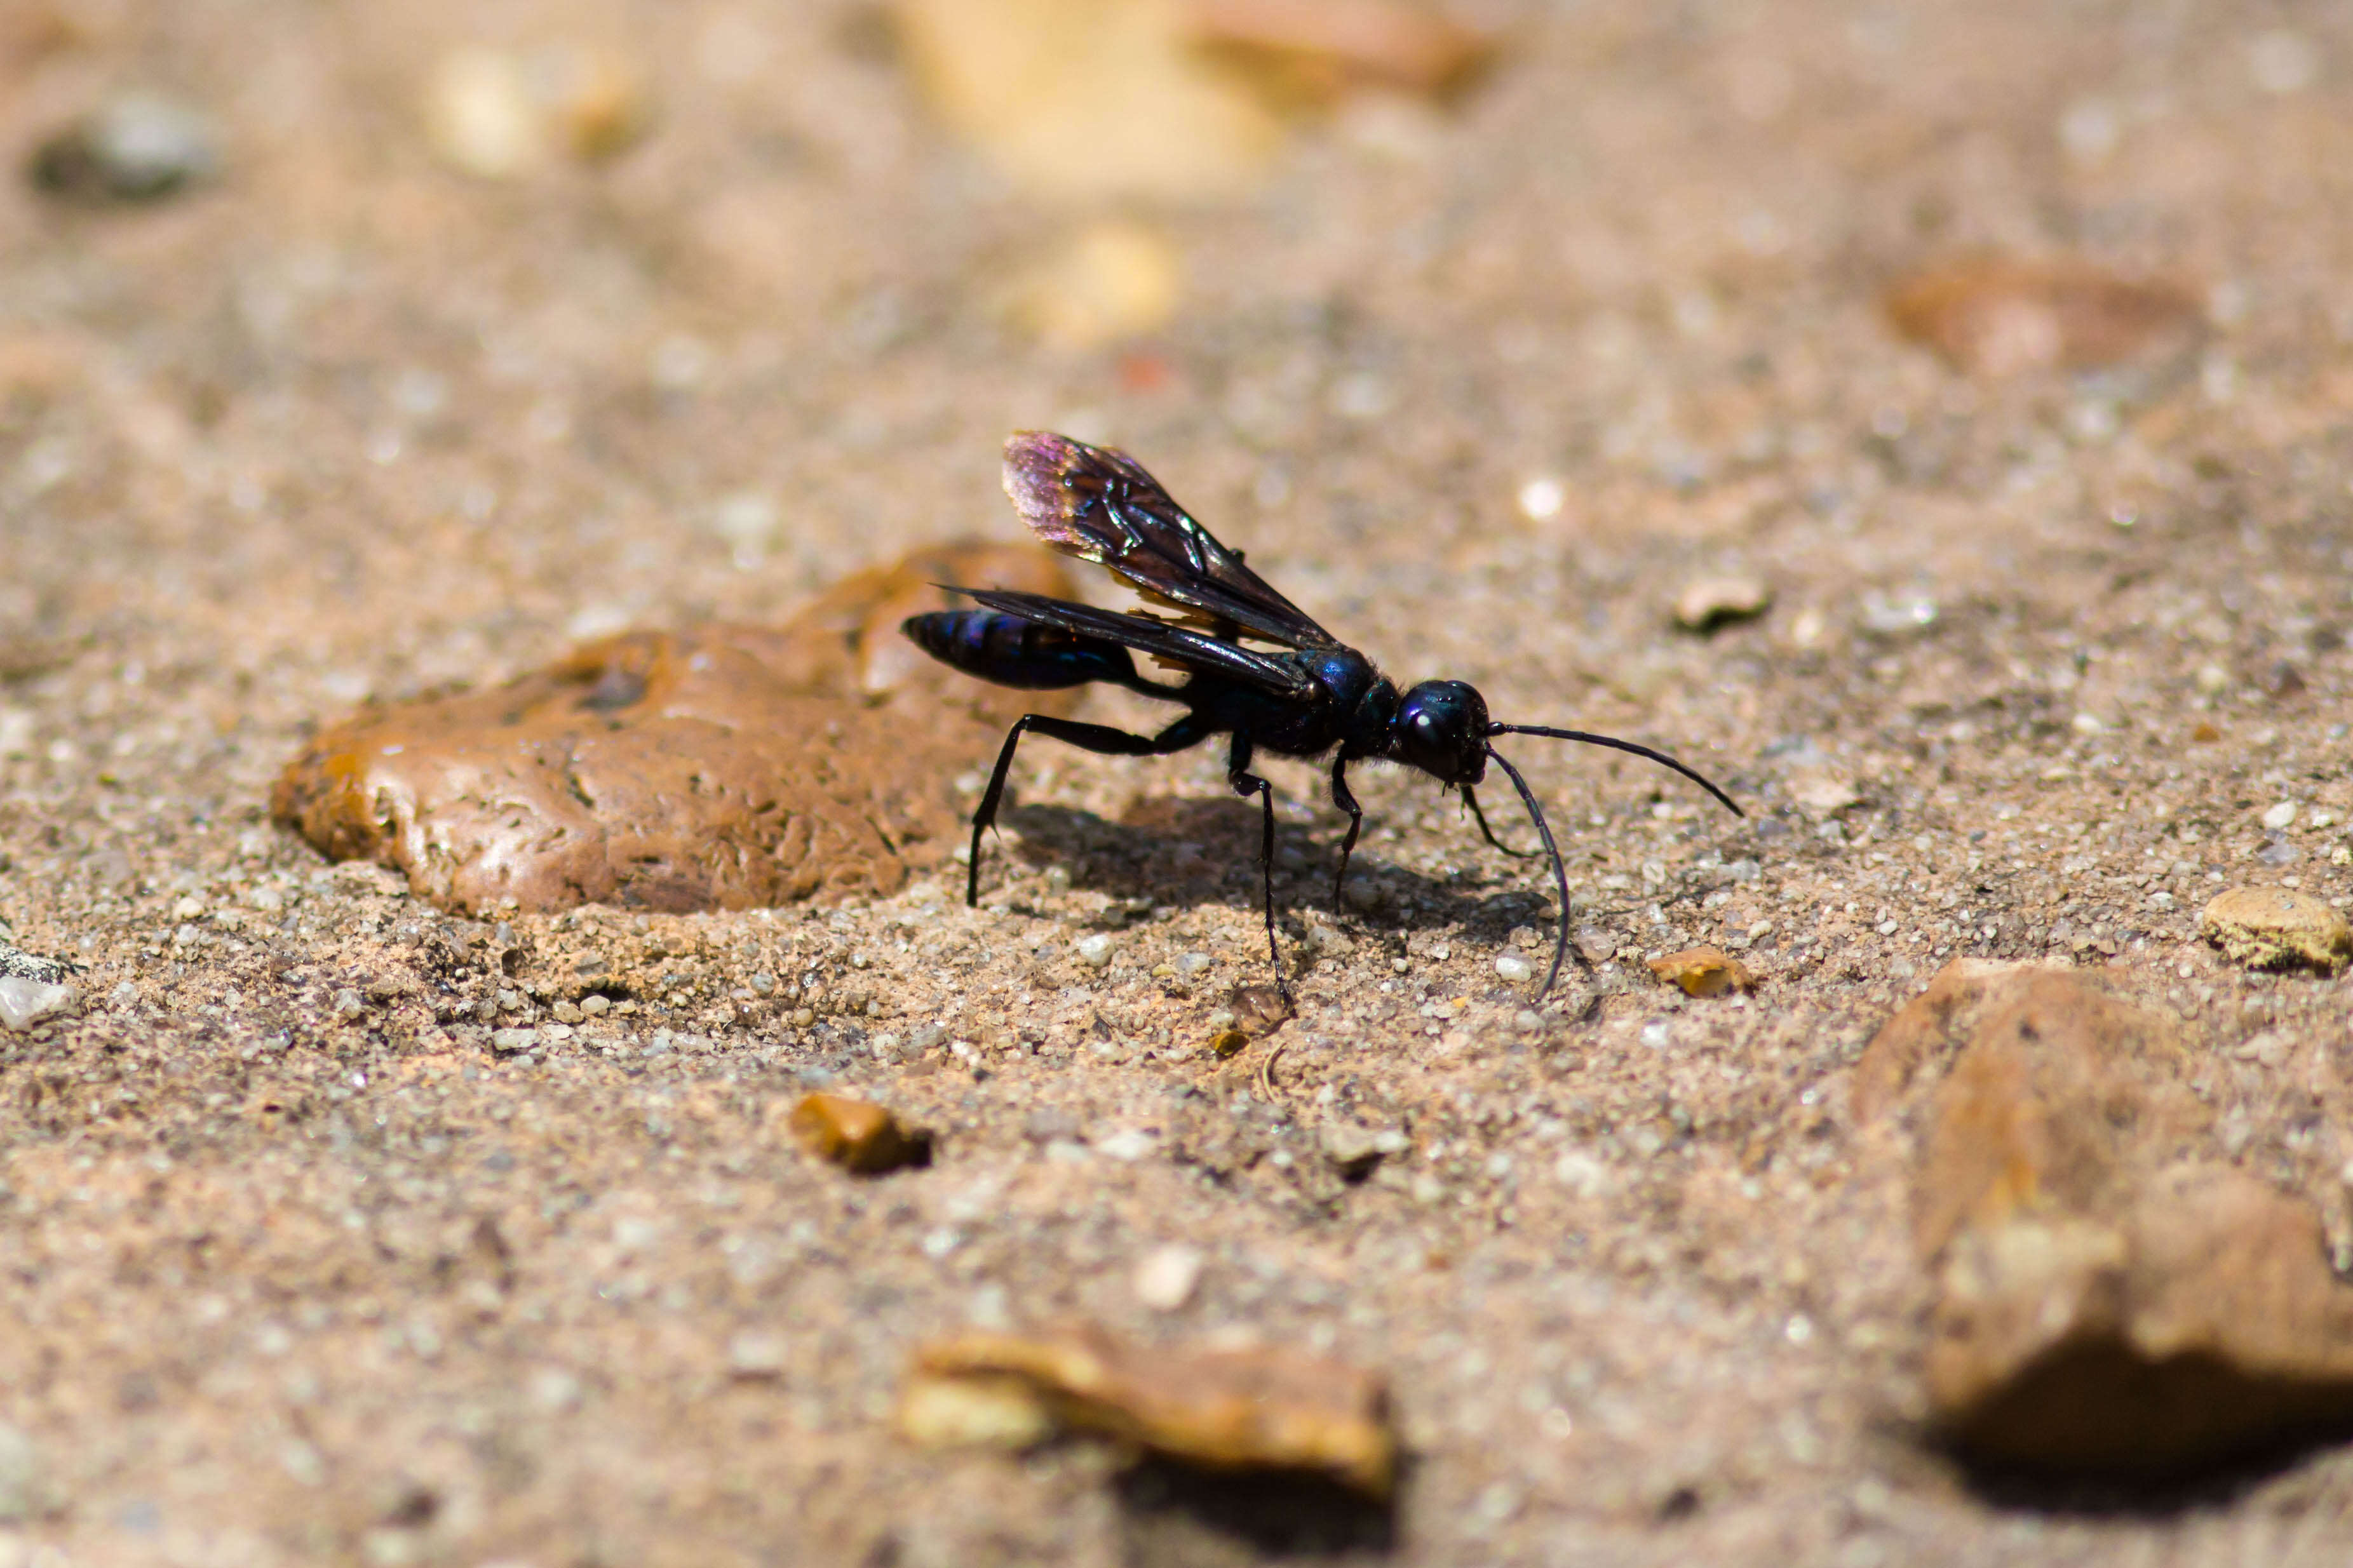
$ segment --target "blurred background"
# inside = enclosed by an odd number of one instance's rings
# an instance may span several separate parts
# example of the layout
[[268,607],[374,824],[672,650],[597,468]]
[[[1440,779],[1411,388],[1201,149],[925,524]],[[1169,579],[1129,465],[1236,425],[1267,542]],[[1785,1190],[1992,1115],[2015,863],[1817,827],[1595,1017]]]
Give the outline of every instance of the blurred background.
[[[1622,601],[1648,562],[1774,574],[1790,627],[1826,616],[1994,570],[1982,531],[1918,515],[2051,481],[2094,518],[2164,489],[2135,413],[2189,386],[2173,423],[2232,416],[2252,362],[2274,384],[2333,363],[2353,310],[2343,295],[2345,16],[2327,8],[2251,5],[1531,4],[1493,0],[900,0],[900,4],[305,4],[15,0],[0,21],[0,504],[17,555],[0,587],[0,628],[31,639],[96,632],[280,671],[308,703],[484,673],[570,635],[715,613],[761,615],[839,572],[946,533],[1009,531],[993,476],[1003,432],[1039,424],[1133,447],[1210,526],[1278,562],[1293,595],[1335,617],[1410,593],[1418,653],[1458,652],[1423,569],[1502,571],[1567,630],[1556,656],[1604,682],[1674,655],[1656,604]],[[1968,279],[1905,320],[1886,296],[1920,269],[1978,258],[2087,260],[2100,271],[2073,295],[2043,275]],[[1576,647],[1623,614],[1637,647]],[[2056,473],[2068,445],[2098,450],[2100,473]]]

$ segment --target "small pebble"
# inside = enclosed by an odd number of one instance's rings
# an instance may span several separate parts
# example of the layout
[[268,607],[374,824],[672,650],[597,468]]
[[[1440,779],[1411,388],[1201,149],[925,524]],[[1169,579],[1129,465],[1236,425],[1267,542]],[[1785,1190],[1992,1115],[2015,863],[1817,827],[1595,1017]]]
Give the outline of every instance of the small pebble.
[[612,1008],[612,1000],[601,994],[591,994],[583,998],[579,1005],[580,1011],[589,1017],[603,1016]]
[[1074,952],[1079,960],[1091,967],[1101,969],[1109,966],[1113,954],[1113,944],[1111,938],[1105,934],[1096,933],[1082,939],[1074,945]]
[[1208,953],[1196,951],[1183,953],[1176,960],[1175,966],[1180,975],[1189,977],[1199,974],[1212,966],[1214,960]]
[[1764,614],[1772,605],[1772,589],[1759,579],[1743,576],[1702,579],[1688,584],[1676,599],[1673,614],[1676,624],[1686,631],[1704,634],[1729,623],[1752,619]]
[[1523,515],[1532,521],[1547,521],[1560,514],[1567,498],[1566,489],[1557,479],[1540,476],[1521,485],[1516,500]]
[[1861,603],[1861,617],[1864,626],[1874,633],[1888,636],[1922,631],[1935,625],[1940,616],[1940,606],[1935,598],[1919,592],[1899,592],[1891,595],[1873,591],[1863,594]]
[[2286,828],[2294,823],[2298,812],[2297,804],[2292,801],[2283,801],[2274,805],[2264,812],[2261,819],[2263,825],[2266,829],[2278,830]]
[[1507,981],[1519,982],[1531,979],[1535,973],[1535,966],[1528,959],[1515,952],[1504,952],[1495,958],[1494,966],[1499,976]]
[[71,985],[46,983],[21,975],[0,975],[0,1025],[14,1032],[26,1030],[43,1020],[71,1009],[79,994]]
[[552,1007],[553,1014],[558,1022],[567,1025],[575,1025],[583,1021],[586,1016],[580,1006],[569,1001],[559,1001]]
[[1205,1258],[1198,1248],[1174,1242],[1154,1249],[1142,1259],[1135,1271],[1134,1289],[1138,1301],[1156,1311],[1174,1311],[1184,1306],[1193,1294],[1203,1271]]
[[1757,978],[1744,964],[1718,949],[1705,946],[1671,953],[1649,961],[1648,967],[1659,980],[1677,986],[1693,997],[1713,997],[1756,989]]
[[729,1342],[728,1352],[730,1373],[738,1379],[754,1380],[775,1378],[782,1374],[787,1365],[788,1346],[781,1335],[763,1331],[744,1331],[734,1335]]
[[904,1126],[886,1108],[849,1097],[825,1093],[804,1095],[788,1118],[791,1131],[818,1156],[860,1174],[877,1174],[906,1166],[929,1164],[933,1143],[929,1133]]
[[2353,931],[2342,914],[2321,900],[2301,892],[2274,888],[2237,888],[2223,892],[2207,904],[2200,916],[2200,933],[2233,961],[2250,968],[2277,969],[2301,967],[2331,973],[2353,953]]
[[1158,230],[1128,218],[1099,219],[1057,243],[1050,251],[1010,279],[1001,294],[1003,312],[1014,325],[1050,346],[1079,352],[1158,331],[1173,318],[1182,294],[1182,271],[1175,247]]
[[454,49],[436,63],[425,89],[424,119],[428,143],[441,161],[459,172],[488,179],[512,179],[536,173],[564,155],[594,160],[623,151],[641,134],[648,118],[642,79],[633,63],[614,51],[570,45],[523,52],[473,46]]
[[1104,1157],[1126,1163],[1134,1163],[1146,1158],[1155,1151],[1155,1142],[1150,1134],[1137,1129],[1126,1129],[1110,1134],[1093,1142],[1094,1151]]
[[1272,1033],[1293,1016],[1291,1004],[1278,986],[1261,984],[1237,984],[1226,1000],[1232,1019],[1229,1026],[1253,1039]]
[[210,177],[218,166],[215,135],[206,119],[193,110],[151,94],[132,93],[111,100],[43,142],[34,154],[30,173],[35,184],[52,194],[82,200],[128,202],[154,200]]
[[30,1436],[15,1426],[0,1423],[0,1524],[17,1525],[40,1510],[45,1500],[41,1454]]
[[364,1000],[357,989],[344,988],[337,992],[332,1000],[331,1010],[333,1016],[340,1018],[356,1018],[366,1011]]
[[1957,368],[1986,377],[2000,377],[2048,367],[2090,368],[2121,362],[2157,343],[2194,333],[2201,313],[2192,294],[2176,285],[2113,273],[2085,262],[2052,262],[1979,258],[1915,275],[1891,291],[1882,304],[1898,333],[1935,349]]
[[1392,1130],[1373,1131],[1351,1122],[1334,1122],[1324,1127],[1319,1141],[1325,1158],[1345,1175],[1361,1176],[1384,1156],[1400,1152],[1409,1145],[1403,1134]]
[[491,1037],[491,1047],[493,1052],[501,1055],[520,1055],[533,1050],[538,1043],[537,1031],[527,1028],[503,1028],[493,1031]]

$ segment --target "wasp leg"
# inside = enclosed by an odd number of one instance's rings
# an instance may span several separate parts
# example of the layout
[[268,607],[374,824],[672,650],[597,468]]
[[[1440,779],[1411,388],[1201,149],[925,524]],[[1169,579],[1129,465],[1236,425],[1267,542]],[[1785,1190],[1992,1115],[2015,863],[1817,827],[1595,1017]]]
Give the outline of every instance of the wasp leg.
[[1465,785],[1461,790],[1487,843],[1511,858],[1539,858],[1541,851],[1516,851],[1503,844],[1493,832],[1476,799],[1472,786]]
[[976,905],[982,836],[993,826],[1020,737],[1029,731],[1097,754],[1139,756],[1168,754],[1197,744],[1209,733],[1194,715],[1187,714],[1154,737],[1144,737],[1109,727],[1030,713],[1017,721],[1009,731],[974,817],[967,881],[967,905]]
[[1333,906],[1335,916],[1341,911],[1343,888],[1353,848],[1359,837],[1364,815],[1359,804],[1348,787],[1345,777],[1346,757],[1341,756],[1335,759],[1331,778],[1332,794],[1335,805],[1348,815],[1350,821],[1340,853],[1339,864],[1334,885]]
[[1287,1004],[1292,998],[1291,990],[1282,971],[1274,921],[1271,879],[1275,828],[1271,784],[1248,771],[1252,753],[1251,742],[1239,731],[1233,735],[1229,761],[1229,784],[1237,795],[1246,797],[1256,794],[1262,805],[1261,865],[1264,915],[1271,961],[1279,990]]

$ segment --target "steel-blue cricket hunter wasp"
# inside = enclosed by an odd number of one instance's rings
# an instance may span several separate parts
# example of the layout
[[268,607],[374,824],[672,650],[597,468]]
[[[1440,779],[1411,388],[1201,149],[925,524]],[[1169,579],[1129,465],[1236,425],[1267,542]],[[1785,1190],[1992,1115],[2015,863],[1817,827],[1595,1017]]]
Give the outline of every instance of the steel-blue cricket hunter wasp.
[[[1487,842],[1509,856],[1533,858],[1497,840],[1474,795],[1490,760],[1505,772],[1530,815],[1550,861],[1561,913],[1553,961],[1536,996],[1551,988],[1568,950],[1569,902],[1565,864],[1541,807],[1521,773],[1490,743],[1498,736],[1522,733],[1610,747],[1659,763],[1699,784],[1737,816],[1745,814],[1721,788],[1673,758],[1629,741],[1578,731],[1492,722],[1481,693],[1461,680],[1425,680],[1402,692],[1361,653],[1341,643],[1244,565],[1243,553],[1220,544],[1130,456],[1051,433],[1018,432],[1006,443],[1003,487],[1029,530],[1053,549],[1106,568],[1167,616],[1143,609],[1121,613],[1028,593],[955,586],[982,607],[923,614],[902,623],[902,632],[934,657],[972,676],[1011,689],[1060,689],[1102,681],[1186,708],[1185,714],[1152,737],[1041,714],[1024,715],[1009,730],[974,817],[966,901],[976,904],[982,835],[994,823],[1020,738],[1030,731],[1103,755],[1166,755],[1229,734],[1228,781],[1238,795],[1261,801],[1264,915],[1278,982],[1287,993],[1276,941],[1271,876],[1275,825],[1271,784],[1250,771],[1257,751],[1306,760],[1330,754],[1332,801],[1349,819],[1333,892],[1335,909],[1364,815],[1346,781],[1351,763],[1398,762],[1460,789]],[[1131,649],[1185,677],[1170,685],[1140,676]]]

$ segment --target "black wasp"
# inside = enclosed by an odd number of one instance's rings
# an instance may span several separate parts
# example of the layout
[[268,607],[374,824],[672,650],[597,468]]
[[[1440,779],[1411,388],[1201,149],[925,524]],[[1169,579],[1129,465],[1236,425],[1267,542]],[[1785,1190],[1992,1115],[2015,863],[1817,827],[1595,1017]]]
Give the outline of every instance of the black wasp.
[[[1345,780],[1352,762],[1387,760],[1416,768],[1461,791],[1487,842],[1510,855],[1490,829],[1474,795],[1490,759],[1505,772],[1533,818],[1552,867],[1562,916],[1552,964],[1537,994],[1549,991],[1567,950],[1568,897],[1564,862],[1536,799],[1520,773],[1489,744],[1499,734],[1528,734],[1594,743],[1649,758],[1696,782],[1737,816],[1740,808],[1717,786],[1671,757],[1621,739],[1567,730],[1492,723],[1481,693],[1464,681],[1426,680],[1401,693],[1362,653],[1343,645],[1245,566],[1242,553],[1221,545],[1128,455],[1050,433],[1018,432],[1007,442],[1003,486],[1028,527],[1051,548],[1105,567],[1166,615],[1112,611],[1017,591],[956,588],[984,607],[920,615],[902,623],[902,632],[938,660],[1009,689],[1061,689],[1102,680],[1187,709],[1185,714],[1154,737],[1033,713],[1010,729],[974,818],[967,901],[976,904],[982,835],[994,822],[1020,737],[1030,731],[1103,755],[1162,755],[1186,750],[1216,734],[1230,735],[1227,776],[1236,794],[1261,800],[1265,919],[1279,980],[1271,884],[1274,825],[1271,784],[1249,771],[1256,751],[1304,759],[1332,753],[1331,796],[1349,819],[1335,885],[1335,907],[1364,816]],[[1130,649],[1185,675],[1178,684],[1157,683],[1138,674]]]

